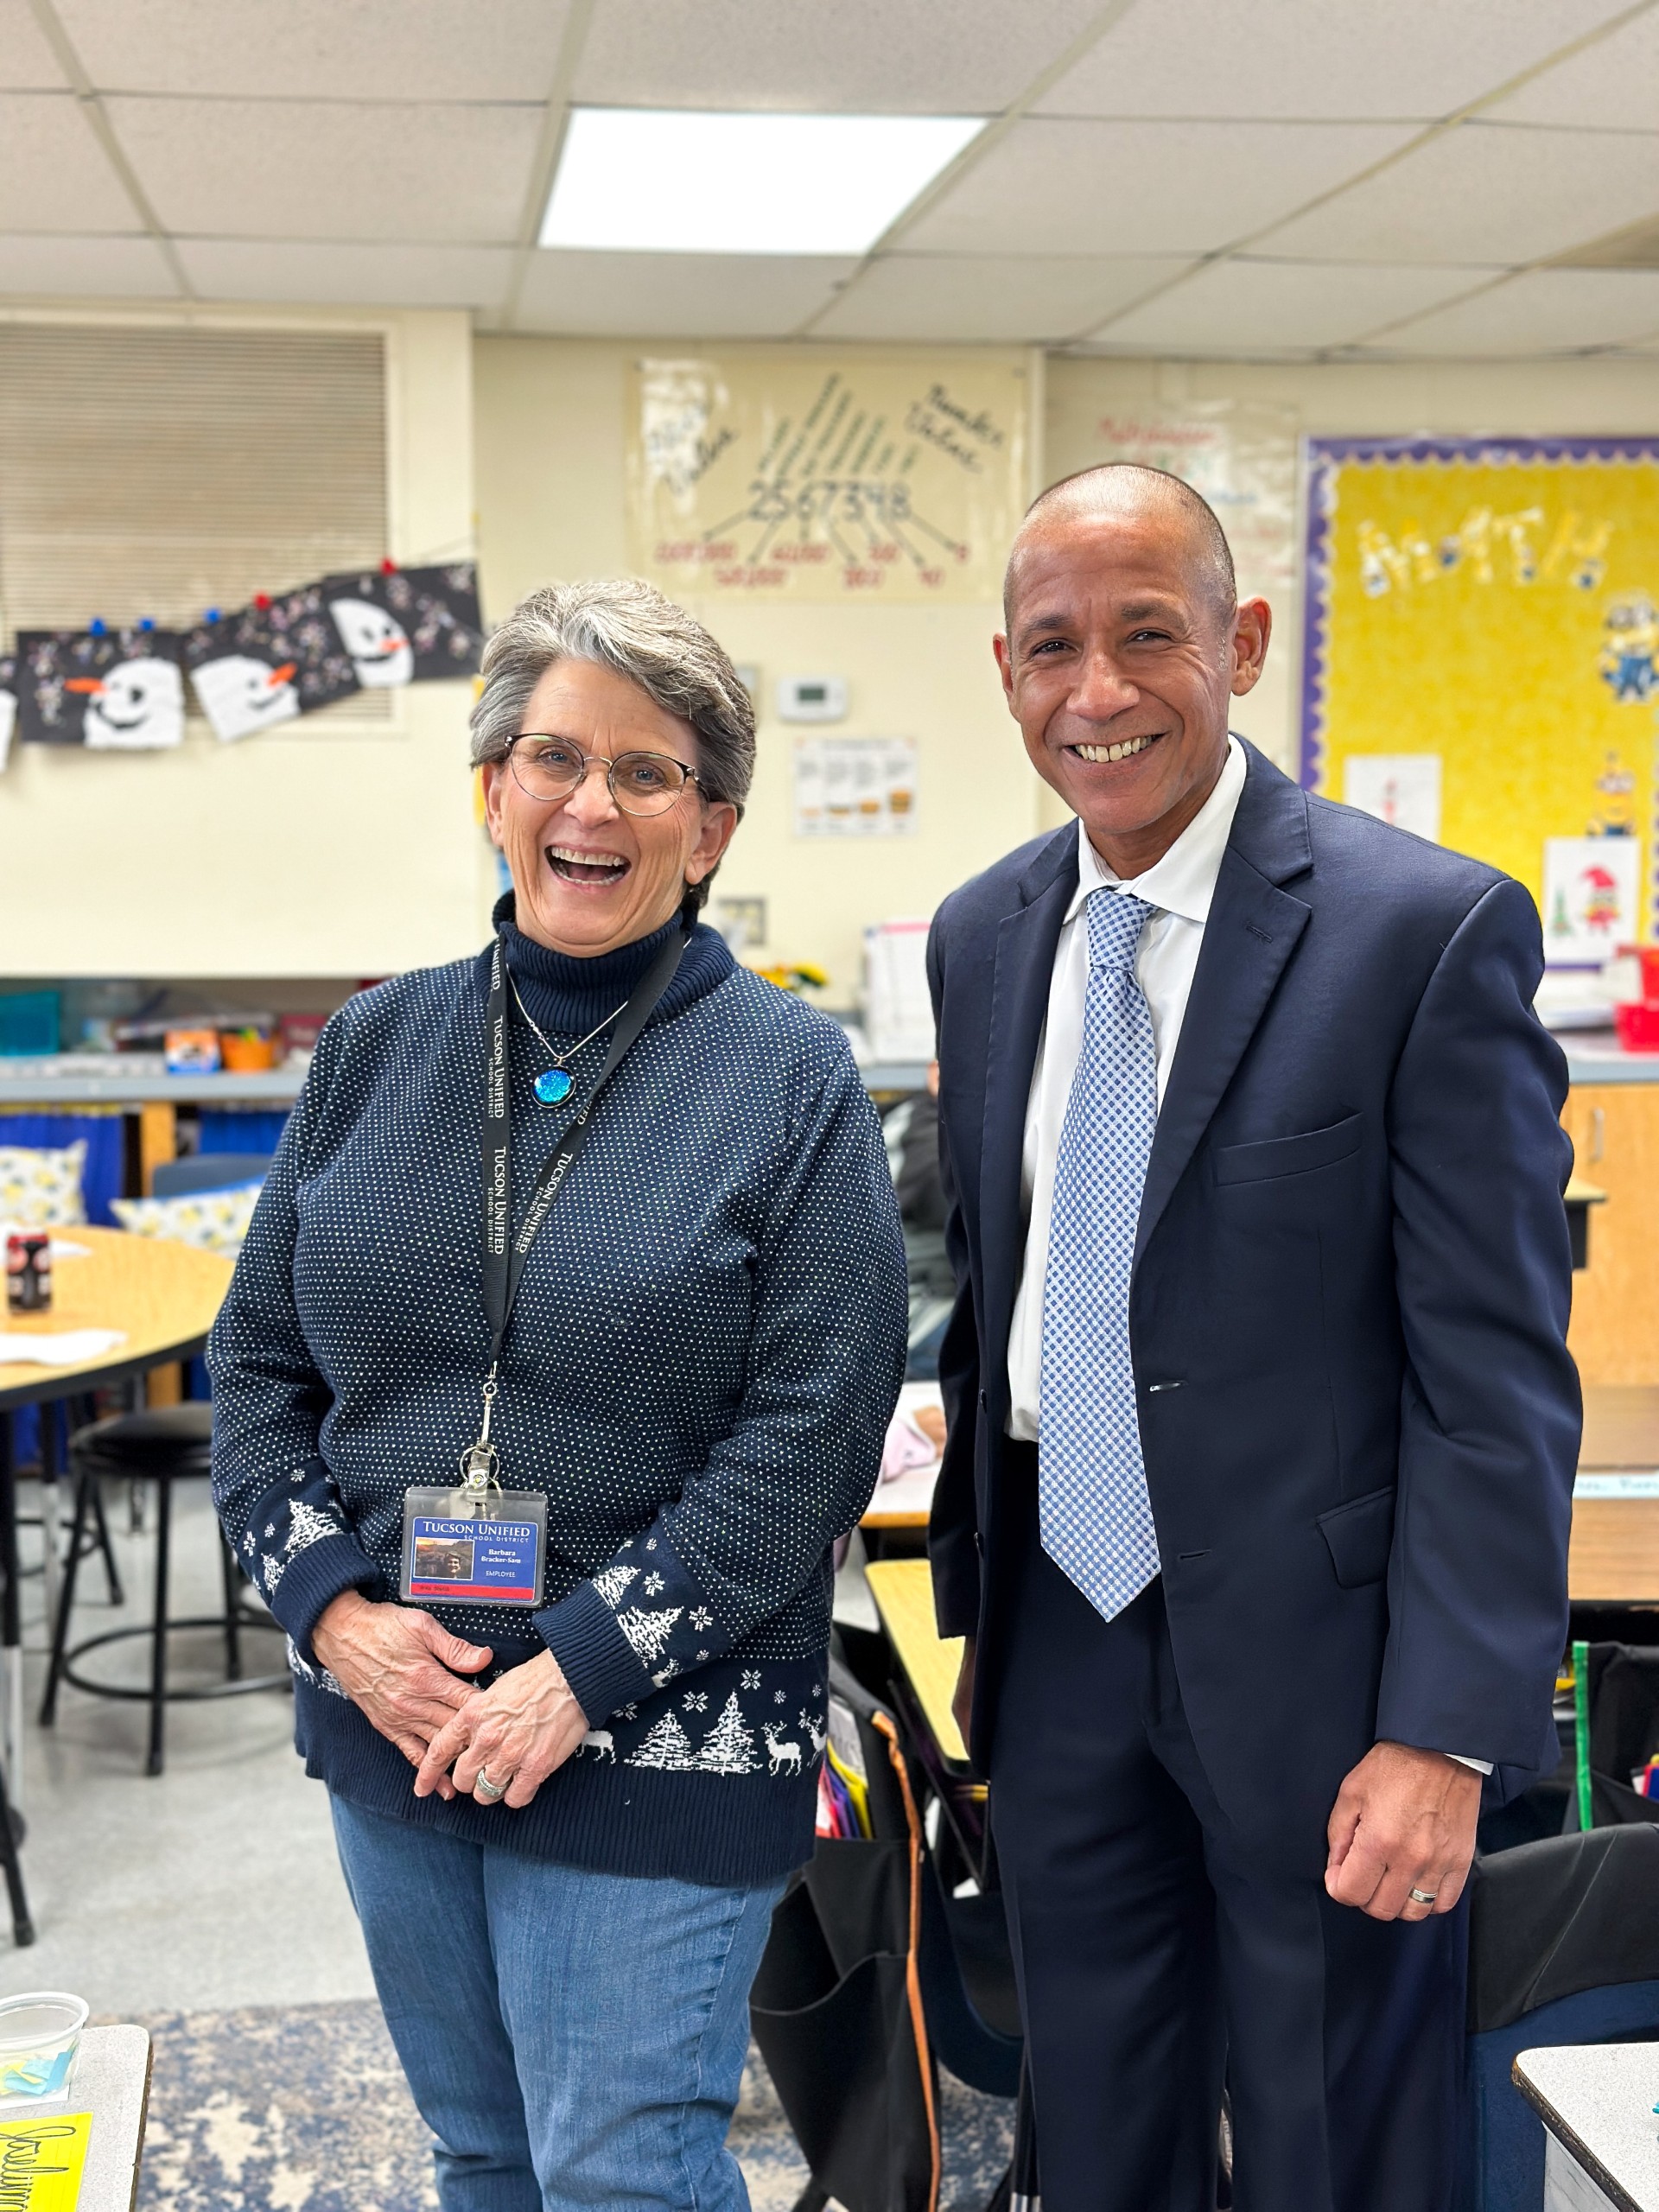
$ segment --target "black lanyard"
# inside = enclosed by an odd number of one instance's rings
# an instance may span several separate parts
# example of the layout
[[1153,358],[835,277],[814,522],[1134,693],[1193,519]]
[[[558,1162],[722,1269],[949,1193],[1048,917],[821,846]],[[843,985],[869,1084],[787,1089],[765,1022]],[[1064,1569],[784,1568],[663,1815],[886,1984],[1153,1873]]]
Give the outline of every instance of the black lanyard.
[[607,1084],[649,1020],[677,970],[689,940],[683,929],[669,938],[630,997],[617,1020],[603,1067],[575,1116],[539,1169],[528,1212],[516,1236],[512,1235],[511,1121],[507,972],[501,938],[493,945],[486,1025],[485,1095],[481,1135],[484,1205],[483,1298],[492,1338],[490,1395],[513,1304],[528,1254],[586,1140],[594,1105]]

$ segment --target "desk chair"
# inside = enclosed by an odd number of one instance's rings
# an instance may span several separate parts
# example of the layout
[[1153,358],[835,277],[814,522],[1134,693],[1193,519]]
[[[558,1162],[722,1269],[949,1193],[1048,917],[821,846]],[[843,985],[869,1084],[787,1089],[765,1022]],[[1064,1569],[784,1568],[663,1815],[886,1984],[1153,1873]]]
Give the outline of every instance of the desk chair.
[[151,1195],[157,1198],[169,1198],[226,1189],[262,1179],[270,1168],[272,1154],[223,1153],[192,1155],[158,1164],[151,1173]]
[[1471,1875],[1469,2027],[1457,2212],[1507,2212],[1544,2202],[1545,2134],[1536,2113],[1511,2081],[1510,2069],[1520,2050],[1539,2046],[1659,2039],[1659,1829],[1645,1824],[1611,1827],[1521,1846],[1477,1860]]
[[[40,1722],[44,1728],[54,1725],[60,1686],[66,1681],[87,1694],[149,1704],[149,1713],[147,1773],[158,1776],[163,1770],[164,1715],[168,1702],[196,1700],[289,1686],[288,1670],[247,1677],[242,1674],[241,1631],[246,1628],[282,1633],[272,1617],[244,1603],[242,1573],[227,1546],[219,1540],[225,1602],[219,1613],[175,1618],[168,1614],[173,1485],[181,1479],[209,1476],[212,1408],[205,1402],[107,1417],[77,1431],[69,1442],[69,1464],[75,1484],[73,1521]],[[149,1624],[112,1629],[70,1646],[69,1638],[78,1571],[100,1484],[110,1477],[153,1481],[156,1494],[156,1564],[152,1617]],[[168,1684],[168,1636],[186,1629],[217,1629],[225,1641],[225,1680],[188,1688]],[[149,1685],[143,1688],[96,1681],[77,1671],[79,1661],[97,1648],[140,1637],[151,1639]]]

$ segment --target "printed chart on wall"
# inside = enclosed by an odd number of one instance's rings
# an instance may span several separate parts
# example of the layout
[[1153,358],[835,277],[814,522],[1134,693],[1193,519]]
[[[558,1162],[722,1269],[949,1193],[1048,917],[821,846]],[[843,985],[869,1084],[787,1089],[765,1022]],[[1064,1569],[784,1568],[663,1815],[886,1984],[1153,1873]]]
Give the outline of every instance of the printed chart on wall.
[[1542,912],[1547,957],[1554,966],[1597,964],[1619,944],[1650,938],[1659,908],[1655,868],[1656,750],[1659,748],[1659,440],[1315,440],[1309,442],[1308,603],[1304,671],[1303,783],[1504,869],[1529,887]]
[[1027,384],[1022,365],[1011,355],[953,351],[948,357],[861,352],[640,360],[633,369],[627,430],[632,552],[634,567],[672,594],[721,595],[749,600],[981,601],[997,597],[1006,548],[1025,504],[1027,482]]

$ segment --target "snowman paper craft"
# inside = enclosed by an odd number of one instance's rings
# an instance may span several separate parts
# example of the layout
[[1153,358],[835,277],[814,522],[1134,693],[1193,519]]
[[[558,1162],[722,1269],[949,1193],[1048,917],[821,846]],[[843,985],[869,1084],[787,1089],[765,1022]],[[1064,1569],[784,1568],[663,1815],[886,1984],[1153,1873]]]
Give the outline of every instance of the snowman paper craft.
[[183,639],[183,652],[200,705],[217,736],[226,742],[251,735],[353,695],[361,688],[354,666],[327,614],[320,585],[311,585],[204,624]]
[[413,679],[415,657],[407,634],[397,620],[386,610],[360,598],[345,597],[328,600],[328,610],[353,663],[359,683],[365,688],[390,688],[406,684]]
[[322,588],[330,613],[363,684],[377,687],[467,677],[478,671],[483,641],[474,564],[467,563],[343,574],[325,578]]
[[227,741],[256,734],[300,715],[299,699],[292,681],[296,670],[293,663],[275,665],[247,655],[231,653],[202,664],[193,671],[192,682],[203,712],[219,739]]
[[17,639],[18,734],[24,742],[83,746],[93,750],[152,750],[178,747],[184,734],[184,690],[178,662],[179,641],[174,633],[143,628],[111,632],[22,632]]

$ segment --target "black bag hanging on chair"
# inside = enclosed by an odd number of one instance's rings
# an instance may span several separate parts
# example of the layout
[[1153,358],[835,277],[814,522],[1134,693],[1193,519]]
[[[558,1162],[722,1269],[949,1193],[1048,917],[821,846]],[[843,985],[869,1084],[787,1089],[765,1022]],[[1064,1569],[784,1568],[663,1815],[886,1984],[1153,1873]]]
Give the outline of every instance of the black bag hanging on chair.
[[1632,1786],[1632,1778],[1659,1750],[1659,1648],[1610,1642],[1573,1645],[1576,1726],[1576,1788],[1568,1822],[1580,1830],[1659,1821],[1659,1797],[1649,1798]]
[[814,1855],[779,1904],[750,2001],[753,2035],[812,2175],[811,2197],[834,2197],[847,2212],[937,2212],[940,2172],[936,2069],[923,2014],[918,1963],[923,1853],[921,1831],[894,1723],[838,1662],[831,1662],[830,1695],[852,1709],[866,1770],[872,1836],[868,1840],[820,1837]]

